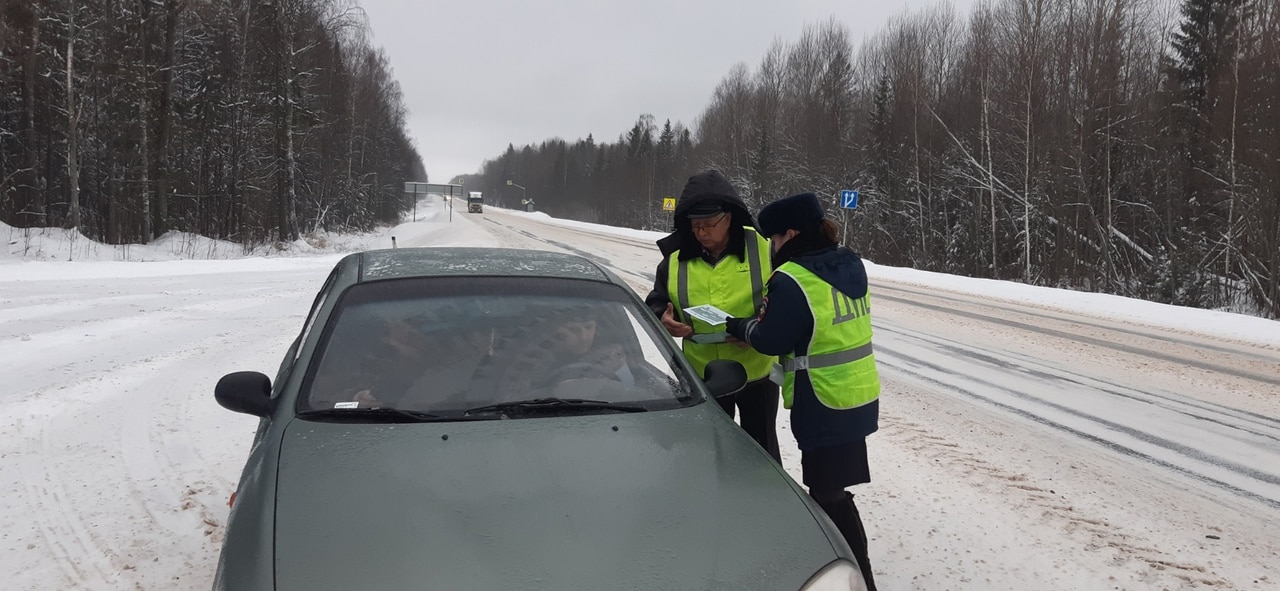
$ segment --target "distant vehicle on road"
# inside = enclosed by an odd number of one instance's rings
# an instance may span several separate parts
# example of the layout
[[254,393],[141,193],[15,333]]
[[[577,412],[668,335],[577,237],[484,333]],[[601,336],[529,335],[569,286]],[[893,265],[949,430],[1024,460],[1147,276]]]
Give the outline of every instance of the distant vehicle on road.
[[468,213],[482,213],[482,209],[483,201],[481,192],[470,192],[467,199],[468,205]]

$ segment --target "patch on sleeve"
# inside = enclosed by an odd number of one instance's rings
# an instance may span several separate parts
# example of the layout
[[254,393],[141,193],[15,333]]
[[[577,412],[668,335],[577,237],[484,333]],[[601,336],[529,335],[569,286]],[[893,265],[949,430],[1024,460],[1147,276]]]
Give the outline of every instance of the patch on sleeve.
[[762,303],[757,315],[757,320],[763,322],[768,305],[769,299],[767,295],[762,298]]

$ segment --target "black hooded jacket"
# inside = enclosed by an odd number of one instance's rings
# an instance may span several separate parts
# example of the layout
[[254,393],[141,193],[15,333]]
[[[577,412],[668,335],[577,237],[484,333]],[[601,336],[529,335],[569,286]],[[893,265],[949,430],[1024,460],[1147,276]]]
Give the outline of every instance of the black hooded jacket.
[[[746,256],[743,227],[756,227],[755,221],[744,203],[728,180],[716,170],[707,170],[695,174],[689,178],[678,200],[673,217],[674,232],[656,241],[663,257],[656,269],[654,287],[645,299],[645,303],[660,317],[664,314],[667,304],[671,302],[667,289],[669,271],[668,259],[672,252],[679,251],[679,259],[684,261],[699,256],[714,266],[724,256],[735,255],[742,259]],[[728,246],[719,258],[712,256],[704,250],[693,233],[688,213],[697,205],[710,202],[718,203],[732,215]]]

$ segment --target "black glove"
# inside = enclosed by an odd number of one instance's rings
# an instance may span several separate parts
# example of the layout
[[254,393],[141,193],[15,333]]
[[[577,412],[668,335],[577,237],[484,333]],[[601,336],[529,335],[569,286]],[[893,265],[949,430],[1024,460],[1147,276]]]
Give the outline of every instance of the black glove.
[[726,332],[738,339],[745,341],[745,323],[750,319],[730,317],[726,319]]

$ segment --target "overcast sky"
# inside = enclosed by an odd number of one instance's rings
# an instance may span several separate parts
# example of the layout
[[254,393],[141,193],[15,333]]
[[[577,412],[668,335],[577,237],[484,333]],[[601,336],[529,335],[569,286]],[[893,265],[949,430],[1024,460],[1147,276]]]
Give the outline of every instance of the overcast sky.
[[[547,2],[476,0],[359,0],[369,16],[374,44],[387,50],[410,112],[410,131],[424,160],[431,182],[448,182],[454,175],[476,172],[484,160],[498,156],[511,143],[520,146],[558,136],[571,141],[594,134],[597,141],[613,141],[643,113],[691,125],[707,103],[716,84],[737,61],[754,68],[775,38],[788,42],[798,39],[804,27],[833,16],[849,28],[855,48],[903,12],[938,4],[932,0],[880,2],[873,0],[691,0],[558,0]],[[966,16],[974,0],[954,0],[956,14]]]

